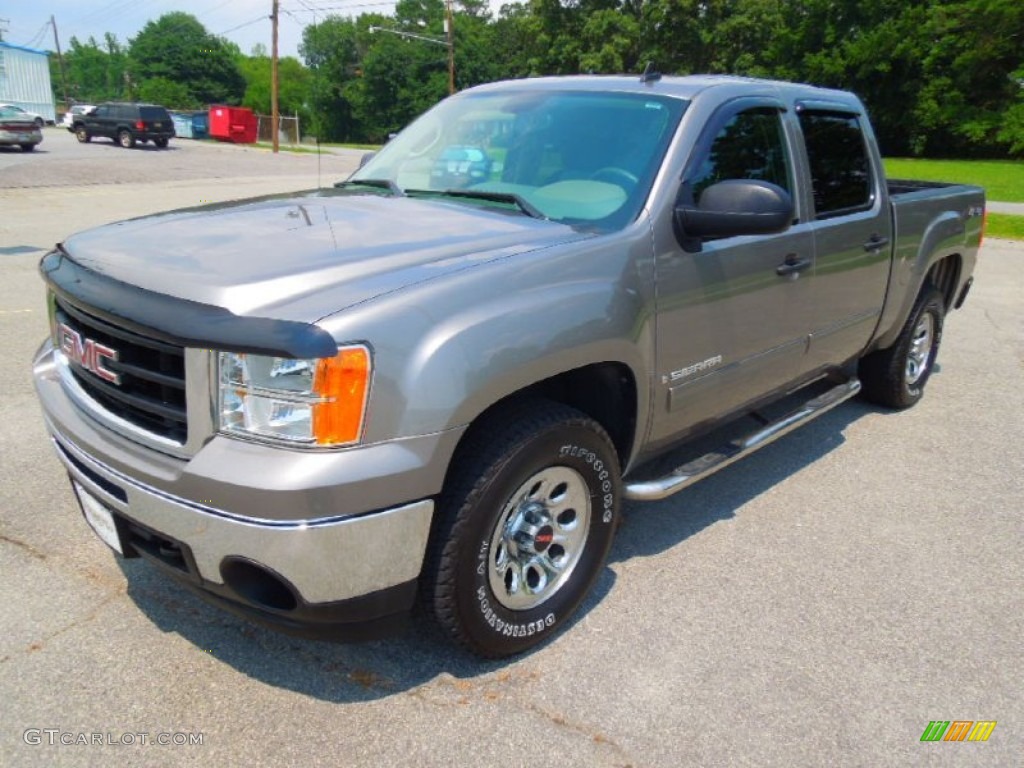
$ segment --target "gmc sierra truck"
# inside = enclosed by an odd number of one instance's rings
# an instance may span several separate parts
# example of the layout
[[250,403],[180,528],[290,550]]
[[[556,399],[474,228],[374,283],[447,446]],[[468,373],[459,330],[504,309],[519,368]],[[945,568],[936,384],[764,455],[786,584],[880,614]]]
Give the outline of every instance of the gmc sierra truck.
[[377,636],[421,603],[451,637],[482,657],[505,657],[545,641],[567,622],[602,569],[625,500],[660,500],[861,393],[882,407],[905,408],[918,401],[933,369],[946,314],[966,300],[982,234],[984,191],[971,186],[887,181],[864,106],[848,92],[726,76],[565,77],[503,82],[470,89],[439,103],[335,187],[147,216],[74,235],[42,258],[52,332],[34,360],[34,378],[50,436],[88,524],[123,557],[144,557],[225,609],[286,631],[344,639]]

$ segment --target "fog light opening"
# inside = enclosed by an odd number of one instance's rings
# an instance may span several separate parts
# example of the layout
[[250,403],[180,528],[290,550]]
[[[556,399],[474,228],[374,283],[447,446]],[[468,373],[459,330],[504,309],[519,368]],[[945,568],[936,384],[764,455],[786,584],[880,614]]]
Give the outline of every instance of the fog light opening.
[[284,579],[267,568],[252,561],[241,558],[225,558],[221,564],[220,571],[225,584],[245,600],[258,606],[279,611],[292,611],[298,606],[298,600],[292,586]]

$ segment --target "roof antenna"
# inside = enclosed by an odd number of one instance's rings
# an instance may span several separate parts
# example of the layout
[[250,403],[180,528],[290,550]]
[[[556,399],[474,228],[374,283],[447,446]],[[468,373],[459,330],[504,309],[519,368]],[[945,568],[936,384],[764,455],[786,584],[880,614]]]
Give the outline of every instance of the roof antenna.
[[662,74],[654,70],[653,61],[649,61],[640,77],[640,82],[645,83],[656,82],[662,78]]

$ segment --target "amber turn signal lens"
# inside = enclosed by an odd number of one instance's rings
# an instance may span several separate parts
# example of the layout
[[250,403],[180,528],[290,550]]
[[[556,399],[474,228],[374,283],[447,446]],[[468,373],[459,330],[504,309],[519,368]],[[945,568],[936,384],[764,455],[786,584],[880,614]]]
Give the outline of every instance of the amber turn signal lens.
[[358,441],[362,433],[371,369],[370,353],[364,346],[342,348],[335,357],[320,359],[317,363],[314,378],[313,392],[322,400],[313,405],[313,434],[317,445],[340,445]]

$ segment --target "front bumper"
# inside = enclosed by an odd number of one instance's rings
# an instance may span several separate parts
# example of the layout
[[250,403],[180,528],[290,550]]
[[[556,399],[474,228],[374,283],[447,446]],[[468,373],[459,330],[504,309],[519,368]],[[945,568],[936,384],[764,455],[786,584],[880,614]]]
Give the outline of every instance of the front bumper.
[[[145,557],[224,608],[279,629],[305,635],[355,638],[377,634],[373,626],[390,627],[392,617],[408,612],[414,600],[433,513],[433,501],[427,497],[368,510],[361,509],[357,489],[347,508],[329,516],[293,518],[296,509],[310,509],[309,497],[324,489],[302,487],[294,475],[296,452],[280,451],[289,469],[285,478],[253,477],[254,485],[279,482],[276,500],[288,507],[276,520],[244,514],[239,510],[173,491],[196,486],[188,478],[192,463],[208,470],[202,451],[190,460],[165,456],[137,445],[97,423],[77,409],[63,389],[52,349],[43,346],[34,366],[35,383],[56,453],[73,480],[112,513],[124,555]],[[234,447],[240,451],[223,473],[235,479],[254,446],[218,437],[221,442],[214,455],[222,459]],[[216,487],[216,478],[206,474],[203,487]],[[325,460],[322,454],[309,458],[315,468]]]

